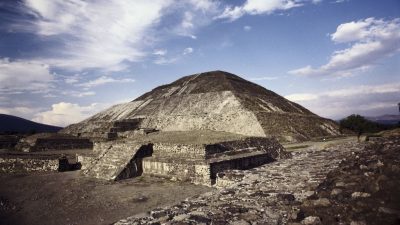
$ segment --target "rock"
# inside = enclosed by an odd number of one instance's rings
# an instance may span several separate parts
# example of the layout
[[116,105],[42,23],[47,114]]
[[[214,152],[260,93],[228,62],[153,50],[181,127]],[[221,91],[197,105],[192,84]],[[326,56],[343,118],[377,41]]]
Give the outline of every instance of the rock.
[[331,195],[334,196],[338,195],[342,193],[342,190],[340,189],[335,188],[335,190],[334,188],[331,192]]
[[324,198],[318,198],[320,199],[312,200],[308,200],[303,203],[304,205],[309,206],[319,206],[326,207],[331,205],[330,201],[328,200],[330,199]]
[[350,225],[366,225],[366,222],[362,221],[351,221]]
[[338,187],[344,187],[347,185],[343,182],[336,182],[335,186]]
[[400,210],[397,210],[389,208],[383,207],[379,207],[378,210],[380,212],[388,214],[394,214],[400,216]]
[[239,221],[235,221],[228,223],[231,225],[249,225],[251,224],[244,220],[237,220]]
[[167,215],[167,212],[163,210],[154,210],[150,212],[151,217],[155,218],[156,219],[163,217]]
[[211,220],[205,212],[198,211],[194,211],[189,214],[190,215],[190,219],[196,221],[198,223],[209,223]]
[[322,223],[319,217],[313,216],[310,216],[306,217],[303,221],[302,219],[301,224],[308,225],[318,225],[322,224]]
[[371,194],[363,192],[353,192],[351,195],[352,198],[363,198],[370,197],[371,195]]
[[173,218],[174,221],[182,221],[189,218],[191,216],[187,214],[180,214],[182,215],[178,215],[174,217]]
[[281,193],[277,195],[277,197],[278,201],[282,201],[283,203],[288,204],[294,201],[295,201],[295,196],[292,194],[283,194]]

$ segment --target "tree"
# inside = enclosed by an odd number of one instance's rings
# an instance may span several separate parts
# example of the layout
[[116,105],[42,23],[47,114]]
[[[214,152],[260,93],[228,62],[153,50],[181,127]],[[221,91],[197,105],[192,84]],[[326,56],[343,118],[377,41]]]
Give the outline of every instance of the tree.
[[359,115],[353,114],[340,121],[340,129],[341,129],[345,128],[353,131],[357,133],[358,141],[361,135],[362,134],[368,132],[377,132],[381,130],[379,124],[370,121]]

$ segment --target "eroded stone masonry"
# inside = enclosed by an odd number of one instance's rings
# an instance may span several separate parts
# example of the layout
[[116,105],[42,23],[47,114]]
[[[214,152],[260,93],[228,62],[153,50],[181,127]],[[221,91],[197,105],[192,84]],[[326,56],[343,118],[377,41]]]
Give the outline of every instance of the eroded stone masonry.
[[[297,218],[301,202],[313,194],[316,187],[323,181],[327,174],[349,156],[355,154],[363,149],[364,145],[356,142],[350,142],[321,150],[312,148],[304,151],[295,152],[292,158],[277,161],[249,170],[237,170],[225,171],[218,174],[216,183],[220,189],[191,198],[176,205],[152,210],[149,214],[135,216],[121,220],[115,224],[122,225],[145,224],[231,224],[239,225],[256,224],[286,224],[289,220]],[[320,200],[317,204],[325,204],[324,200]]]
[[[228,137],[218,140],[205,142],[201,141],[190,141],[193,137],[186,134],[189,140],[183,143],[178,140],[170,139],[167,141],[153,140],[163,133],[153,135],[148,142],[144,142],[139,139],[124,139],[112,141],[95,143],[93,155],[83,155],[78,157],[83,166],[83,174],[94,177],[109,180],[118,180],[138,176],[142,174],[148,174],[165,177],[171,179],[209,185],[214,184],[217,178],[217,174],[226,170],[235,169],[250,169],[276,160],[291,157],[275,139],[256,137],[244,137],[237,139],[226,141],[222,141]],[[186,136],[183,132],[181,135]],[[199,132],[204,134],[207,132]]]

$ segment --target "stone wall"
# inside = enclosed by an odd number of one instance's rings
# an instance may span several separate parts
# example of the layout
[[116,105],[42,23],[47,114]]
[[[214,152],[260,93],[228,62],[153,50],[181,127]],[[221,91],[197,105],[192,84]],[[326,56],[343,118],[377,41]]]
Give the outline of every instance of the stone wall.
[[198,184],[211,184],[210,179],[210,165],[203,162],[197,161],[177,161],[163,161],[159,159],[155,158],[144,158],[143,161],[143,173],[153,175],[170,178],[171,180],[187,181]]
[[11,157],[0,157],[0,172],[3,173],[14,173],[33,172],[56,171],[59,169],[59,159],[57,158],[39,158]]
[[182,158],[201,159],[205,159],[205,146],[201,144],[183,144],[161,143],[155,143],[153,146],[154,151],[153,154],[155,156],[165,157],[166,156],[172,156],[175,158]]
[[48,151],[57,150],[81,149],[89,149],[93,148],[93,143],[89,139],[85,138],[79,138],[65,135],[55,134],[41,133],[43,134],[37,134],[26,137],[27,138],[22,138],[19,142],[15,147],[16,150],[26,152]]
[[259,154],[255,155],[251,156],[231,159],[230,159],[219,162],[213,163],[210,164],[210,177],[213,183],[214,183],[216,178],[217,178],[217,174],[227,170],[243,170],[250,169],[275,161],[269,154]]
[[36,145],[32,148],[31,147],[31,151],[43,151],[56,150],[77,149],[92,148],[94,144],[87,139],[39,139],[36,141]]

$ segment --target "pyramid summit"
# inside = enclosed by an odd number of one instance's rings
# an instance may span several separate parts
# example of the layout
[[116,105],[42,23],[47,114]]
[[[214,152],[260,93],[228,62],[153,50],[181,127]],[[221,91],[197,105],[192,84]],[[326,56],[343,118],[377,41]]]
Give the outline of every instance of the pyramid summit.
[[228,132],[246,136],[265,137],[274,137],[283,141],[298,141],[307,140],[315,137],[336,135],[340,134],[338,126],[334,121],[320,117],[303,107],[261,86],[248,81],[236,75],[222,71],[211,71],[183,77],[169,84],[160,86],[130,102],[116,105],[97,114],[79,123],[70,125],[60,132],[89,137],[118,137],[130,131],[142,130],[177,131],[206,130]]

